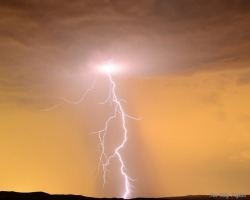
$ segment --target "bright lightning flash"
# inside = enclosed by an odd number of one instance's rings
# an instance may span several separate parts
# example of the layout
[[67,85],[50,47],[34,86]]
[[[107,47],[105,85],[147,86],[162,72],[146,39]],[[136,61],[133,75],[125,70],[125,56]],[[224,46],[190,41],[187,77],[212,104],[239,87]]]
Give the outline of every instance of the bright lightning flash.
[[[113,65],[108,65],[103,68],[109,79],[110,87],[110,94],[108,98],[105,102],[109,100],[113,102],[115,104],[115,108],[114,115],[109,118],[106,122],[106,127],[102,130],[98,131],[100,143],[102,150],[100,157],[99,166],[102,166],[103,172],[103,186],[106,182],[106,176],[107,168],[113,158],[116,157],[119,159],[120,165],[120,172],[123,177],[125,185],[125,190],[123,196],[123,198],[127,198],[130,194],[132,186],[130,182],[134,180],[128,176],[125,170],[125,165],[122,156],[120,152],[125,146],[126,141],[127,143],[127,138],[126,117],[130,117],[124,112],[124,110],[121,103],[123,100],[118,100],[115,90],[116,85],[112,78],[110,73],[111,73],[113,69]],[[122,121],[123,136],[123,140],[121,144],[116,148],[113,154],[109,157],[108,158],[105,152],[105,137],[107,133],[108,125],[109,123],[112,119],[117,117],[117,114],[120,114]],[[135,119],[137,118],[132,118]]]
[[101,71],[106,73],[109,74],[115,71],[116,68],[115,67],[113,63],[111,62],[107,62],[109,63],[105,63],[103,66],[102,65],[100,69]]
[[[103,129],[93,133],[97,133],[99,138],[99,143],[98,147],[101,147],[101,152],[98,167],[98,172],[101,166],[103,173],[103,187],[107,183],[106,179],[107,171],[107,167],[111,164],[111,160],[116,157],[118,158],[120,165],[120,173],[123,178],[125,188],[124,189],[123,198],[125,199],[131,196],[131,190],[132,186],[131,181],[135,181],[130,177],[129,177],[126,171],[124,160],[121,154],[121,150],[124,148],[127,141],[127,137],[126,118],[129,118],[137,120],[141,118],[135,118],[128,115],[125,112],[122,105],[122,101],[125,102],[123,99],[118,99],[116,92],[116,85],[111,75],[113,73],[117,70],[115,66],[111,60],[99,68],[99,72],[101,72],[107,75],[110,86],[109,95],[106,101],[99,103],[104,104],[109,102],[114,104],[114,114],[107,120]],[[108,133],[109,123],[114,119],[118,117],[120,116],[122,123],[122,133],[121,137],[123,138],[122,142],[117,146],[111,156],[107,156],[105,149],[106,144],[105,137]],[[63,101],[57,105],[45,110],[50,110],[59,106],[64,102],[72,104],[77,104],[81,103],[87,94],[94,88],[98,74],[97,74],[90,88],[86,90],[86,91],[78,101],[71,101],[64,98],[59,98]]]

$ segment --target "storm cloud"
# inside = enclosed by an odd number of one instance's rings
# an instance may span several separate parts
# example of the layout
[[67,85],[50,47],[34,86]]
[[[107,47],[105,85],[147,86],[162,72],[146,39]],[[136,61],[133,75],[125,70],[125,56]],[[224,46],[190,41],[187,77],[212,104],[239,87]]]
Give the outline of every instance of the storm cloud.
[[9,96],[13,96],[24,91],[42,91],[63,80],[62,76],[75,74],[90,67],[89,62],[102,61],[113,58],[127,67],[126,72],[128,76],[144,77],[175,74],[180,75],[193,73],[206,70],[239,69],[249,67],[250,59],[250,29],[249,25],[250,15],[250,2],[246,0],[213,0],[209,1],[203,0],[196,1],[154,0],[121,1],[117,0],[75,0],[71,1],[63,0],[46,0],[42,1],[32,0],[20,1],[16,0],[0,1],[0,85],[2,93]]

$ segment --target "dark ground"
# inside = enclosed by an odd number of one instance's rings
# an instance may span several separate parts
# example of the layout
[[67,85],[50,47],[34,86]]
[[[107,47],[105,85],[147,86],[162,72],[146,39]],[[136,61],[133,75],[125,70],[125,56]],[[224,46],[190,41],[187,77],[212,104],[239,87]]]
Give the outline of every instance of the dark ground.
[[[41,192],[25,193],[12,192],[8,192],[2,191],[4,192],[0,192],[0,200],[92,200],[97,198],[86,197],[78,195],[52,195],[45,193]],[[211,199],[209,200],[217,199],[215,200],[230,199],[250,200],[250,195],[239,197],[241,196],[236,196],[230,197],[226,196],[222,197],[213,197],[206,195],[191,195],[187,196],[175,197],[171,197],[155,198],[155,199],[184,200],[206,200]],[[136,199],[145,199],[143,198],[133,198]],[[114,199],[119,199],[117,198],[111,198]],[[110,199],[108,198],[103,198],[106,199]]]

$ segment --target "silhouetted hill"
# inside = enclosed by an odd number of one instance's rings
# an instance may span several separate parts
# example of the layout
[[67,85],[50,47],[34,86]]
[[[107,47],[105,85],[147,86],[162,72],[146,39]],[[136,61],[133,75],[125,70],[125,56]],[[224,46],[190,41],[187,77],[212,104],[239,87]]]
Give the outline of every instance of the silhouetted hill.
[[[0,200],[90,200],[97,199],[99,198],[86,197],[78,195],[52,195],[42,192],[23,193],[2,191],[1,193],[0,191]],[[206,195],[190,195],[188,196],[172,197],[154,198],[156,199],[175,200],[210,200],[217,199],[215,200],[235,199],[250,200],[250,195],[243,197],[238,196],[238,197],[235,196],[226,198],[226,196],[222,197],[213,197]],[[105,199],[120,199],[118,198],[102,198]],[[133,198],[137,200],[144,199],[146,198]]]

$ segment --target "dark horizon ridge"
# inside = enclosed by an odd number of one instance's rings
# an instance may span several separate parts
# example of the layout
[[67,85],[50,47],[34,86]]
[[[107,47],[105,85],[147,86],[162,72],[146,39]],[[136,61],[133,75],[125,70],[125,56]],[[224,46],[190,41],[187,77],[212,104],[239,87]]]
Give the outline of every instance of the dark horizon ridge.
[[[69,194],[50,194],[43,192],[40,191],[36,192],[25,192],[5,191],[0,191],[0,200],[83,200],[104,199],[124,199],[122,198],[115,198],[117,197],[109,198],[104,198],[88,197],[79,195]],[[202,200],[206,200],[211,199],[209,200],[215,199],[219,200],[226,199],[239,199],[250,200],[250,195],[240,194],[235,193],[235,195],[244,195],[242,196],[225,196],[228,194],[224,193],[220,193],[218,194],[213,194],[215,196],[206,195],[193,195],[181,196],[161,197],[157,198],[147,197],[142,197],[130,198],[133,199],[137,199],[135,200],[144,199],[151,199],[182,200],[196,200],[200,199]],[[218,196],[216,198],[215,195],[216,195]]]

